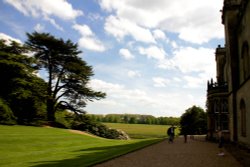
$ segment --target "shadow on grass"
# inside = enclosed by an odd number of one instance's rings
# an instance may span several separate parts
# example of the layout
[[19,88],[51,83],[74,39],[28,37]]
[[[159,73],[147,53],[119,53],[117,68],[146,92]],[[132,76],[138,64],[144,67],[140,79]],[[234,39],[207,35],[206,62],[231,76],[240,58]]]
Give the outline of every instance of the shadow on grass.
[[91,148],[78,150],[75,151],[71,154],[77,153],[76,157],[69,159],[58,160],[50,161],[45,161],[33,162],[31,166],[34,167],[79,167],[92,166],[94,165],[108,160],[125,154],[142,148],[153,144],[162,141],[162,139],[157,139],[153,140],[148,140],[130,144],[119,145],[113,146],[108,146]]

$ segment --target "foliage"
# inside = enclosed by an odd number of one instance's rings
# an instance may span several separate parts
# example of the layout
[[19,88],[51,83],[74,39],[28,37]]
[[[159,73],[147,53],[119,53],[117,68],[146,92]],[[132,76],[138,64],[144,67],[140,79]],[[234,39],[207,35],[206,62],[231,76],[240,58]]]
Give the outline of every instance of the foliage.
[[0,98],[0,124],[2,124],[11,125],[16,124],[16,119],[8,105]]
[[196,106],[192,106],[192,107],[187,109],[185,113],[181,116],[181,122],[180,120],[181,128],[181,134],[187,134],[191,135],[198,134],[205,134],[207,130],[207,119],[205,111],[201,108]]
[[34,74],[36,70],[35,61],[33,58],[23,55],[27,52],[27,48],[20,45],[20,44],[13,42],[9,45],[6,45],[3,40],[0,40],[0,73],[1,77],[0,97],[5,100],[8,105],[11,109],[14,115],[17,119],[17,122],[21,124],[28,123],[32,122],[42,117],[45,110],[44,106],[44,102],[46,94],[46,89],[44,89],[46,84],[43,80],[39,78]]
[[86,104],[87,101],[91,101],[95,99],[100,99],[105,97],[105,93],[93,91],[92,89],[87,86],[90,78],[93,74],[92,66],[90,66],[77,55],[81,53],[78,49],[78,45],[73,43],[69,40],[65,41],[62,39],[58,39],[51,35],[47,33],[39,33],[35,32],[31,34],[27,33],[28,39],[26,43],[35,53],[35,57],[38,62],[39,67],[45,69],[48,73],[48,83],[47,90],[48,94],[47,101],[47,116],[49,121],[55,121],[55,113],[59,108],[66,109],[73,111],[77,113],[85,113],[82,109]]
[[125,140],[129,139],[129,137],[125,132],[114,129],[112,129],[103,124],[98,122],[94,122],[89,116],[80,114],[82,115],[80,115],[76,116],[74,120],[72,125],[72,129],[80,130],[82,131],[86,131],[98,136],[110,139],[125,139]]
[[1,167],[32,166],[58,166],[62,167],[79,166],[92,166],[97,163],[116,157],[160,141],[160,139],[134,140],[112,140],[93,137],[73,133],[66,129],[33,127],[29,126],[6,126],[0,125],[0,155],[1,159],[0,164]]
[[104,122],[115,123],[119,123],[138,124],[146,124],[165,125],[179,125],[180,119],[181,118],[175,117],[159,117],[157,118],[151,115],[147,115],[131,114],[114,114],[100,115],[90,114],[89,116],[94,120],[98,122]]
[[[98,100],[105,97],[105,93],[95,91],[88,87],[89,78],[94,74],[91,66],[90,66],[77,55],[82,52],[78,50],[78,46],[69,40],[58,39],[49,34],[35,32],[31,34],[27,34],[28,39],[25,45],[15,42],[8,43],[4,40],[0,40],[0,74],[2,77],[0,91],[0,97],[6,101],[5,107],[8,103],[10,110],[5,109],[5,111],[12,111],[17,120],[17,124],[32,124],[46,119],[55,125],[55,115],[56,111],[70,110],[76,113],[85,113],[82,109],[86,104],[87,101]],[[48,73],[48,81],[47,83],[36,75],[37,71],[44,68]],[[70,127],[70,123],[62,119],[56,124],[64,127]],[[64,126],[64,123],[67,124],[69,125]],[[0,121],[4,118],[2,117]]]
[[68,128],[69,130],[71,128],[74,121],[74,113],[66,111],[66,110],[58,112],[55,114],[56,120],[56,122],[61,125],[63,125],[64,128]]

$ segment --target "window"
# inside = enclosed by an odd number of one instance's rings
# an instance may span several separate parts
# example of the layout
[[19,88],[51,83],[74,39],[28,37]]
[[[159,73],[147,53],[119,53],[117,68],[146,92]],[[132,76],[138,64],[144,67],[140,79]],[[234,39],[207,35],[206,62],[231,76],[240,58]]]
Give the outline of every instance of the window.
[[224,130],[228,130],[229,129],[229,125],[227,124],[229,124],[228,119],[228,115],[226,114],[222,114],[220,119],[221,123],[221,129]]
[[214,102],[214,113],[219,113],[219,106],[220,108],[219,102],[220,101],[216,100]]
[[224,100],[222,100],[221,104],[222,102],[221,106],[222,104],[222,113],[228,113],[228,102],[225,98]]
[[240,105],[240,110],[241,114],[240,112],[241,117],[240,115],[241,121],[241,135],[244,137],[246,137],[246,108],[245,101],[242,99],[241,98]]
[[242,67],[243,73],[243,78],[244,80],[249,76],[250,72],[250,66],[249,62],[250,64],[249,51],[249,47],[247,42],[244,42],[242,47],[242,51],[241,55],[242,53],[241,57],[242,59],[242,63],[243,69]]
[[219,114],[215,115],[215,127],[217,130],[219,126],[220,127],[222,131],[223,130],[228,130],[229,128],[228,115],[226,114]]

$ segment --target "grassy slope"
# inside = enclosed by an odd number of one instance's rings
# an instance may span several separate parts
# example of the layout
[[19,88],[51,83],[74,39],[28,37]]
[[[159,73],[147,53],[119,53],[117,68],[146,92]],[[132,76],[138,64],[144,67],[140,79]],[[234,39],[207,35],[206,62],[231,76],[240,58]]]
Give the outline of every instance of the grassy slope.
[[57,166],[64,167],[68,166],[72,167],[77,166],[88,166],[126,153],[153,143],[158,141],[161,139],[134,140],[126,141],[102,139],[69,132],[69,130],[63,129],[20,126],[6,126],[0,125],[0,167],[24,167],[28,166],[45,167],[53,167]]
[[[131,138],[136,139],[154,138],[163,138],[167,136],[166,132],[167,130],[170,126],[168,125],[154,125],[136,124],[131,124],[113,123],[103,123],[106,125],[111,128],[118,129],[120,129],[126,132]],[[177,134],[179,133],[179,129],[177,128],[175,133]]]

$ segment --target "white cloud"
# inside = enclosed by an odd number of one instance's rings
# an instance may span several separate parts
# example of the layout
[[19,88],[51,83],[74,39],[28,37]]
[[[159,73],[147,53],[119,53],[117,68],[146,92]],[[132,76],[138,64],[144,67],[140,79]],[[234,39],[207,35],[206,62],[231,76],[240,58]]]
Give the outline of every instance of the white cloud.
[[175,41],[171,41],[171,44],[172,48],[177,49],[178,47],[177,43]]
[[34,28],[35,31],[40,32],[44,31],[45,27],[42,25],[38,23],[37,25],[36,23],[36,26]]
[[106,32],[114,36],[118,41],[123,40],[124,37],[127,36],[132,36],[133,39],[140,42],[151,43],[156,43],[152,34],[149,29],[144,28],[140,26],[139,26],[133,22],[132,22],[128,19],[119,18],[111,15],[107,19],[106,17],[105,28]]
[[189,76],[185,76],[182,78],[186,81],[186,85],[185,83],[184,88],[196,88],[203,87],[205,84],[206,82],[207,81],[202,78],[195,76],[197,77]]
[[46,20],[48,21],[58,29],[62,31],[62,27],[59,26],[52,17],[56,17],[63,20],[72,20],[77,19],[75,18],[84,14],[81,10],[77,10],[73,9],[72,5],[65,0],[39,0],[39,2],[36,0],[3,0],[7,3],[11,5],[16,8],[19,12],[23,13],[26,16],[30,16],[35,18],[39,18],[41,17]]
[[79,32],[82,36],[94,36],[94,34],[90,28],[88,27],[90,26],[84,25],[75,24],[74,23],[73,28]]
[[10,36],[3,33],[0,33],[0,39],[6,40],[5,41],[7,45],[11,43],[11,41],[14,41],[21,44],[22,43],[21,40],[20,40],[16,38],[14,38]]
[[[177,93],[169,92],[165,93],[161,89],[161,92],[157,92],[152,89],[143,90],[141,89],[128,89],[123,85],[106,82],[98,79],[92,79],[90,85],[94,90],[98,90],[103,91],[107,93],[107,98],[99,101],[95,101],[94,103],[89,103],[86,110],[91,113],[94,112],[99,114],[112,113],[118,113],[125,114],[123,113],[140,114],[150,114],[156,116],[181,116],[182,113],[193,104],[199,105],[204,104],[205,99],[197,98],[191,98],[191,95],[192,94],[180,91]],[[192,97],[196,96],[197,95],[192,95]]]
[[153,58],[157,60],[164,60],[165,56],[167,55],[163,48],[160,48],[156,46],[151,46],[147,48],[139,47],[138,49],[140,54],[145,55],[149,58]]
[[130,78],[141,77],[141,73],[138,71],[134,71],[130,70],[129,72],[128,70],[128,77]]
[[89,13],[87,17],[91,20],[93,21],[97,21],[105,19],[102,17],[104,16],[102,16],[98,13]]
[[178,69],[184,74],[195,72],[198,73],[203,74],[203,79],[208,78],[214,77],[216,72],[216,69],[214,57],[214,49],[211,49],[202,47],[198,48],[186,47],[178,47],[173,53],[172,58],[166,58],[166,57],[160,61],[158,61],[158,67],[162,69],[169,69],[167,70],[174,69]]
[[170,59],[164,58],[166,59],[161,59],[163,60],[156,62],[158,63],[157,66],[158,68],[167,70],[171,70],[176,69],[176,67],[175,62],[171,59]]
[[110,83],[100,80],[96,79],[92,79],[89,84],[93,89],[102,91],[106,92],[107,91],[118,92],[120,90],[124,89],[124,86],[122,85]]
[[[216,67],[214,57],[214,49],[205,48],[201,47],[199,48],[185,47],[181,47],[176,49],[173,53],[173,54],[172,58],[166,58],[160,61],[158,61],[158,67],[162,69],[171,70],[177,70],[177,69],[181,72],[183,76],[182,79],[186,81],[185,82],[184,88],[201,88],[205,86],[206,84],[207,79],[212,78],[214,78],[216,74]],[[174,81],[178,82],[182,81],[178,78],[174,78]]]
[[153,78],[154,86],[157,87],[166,87],[170,82],[170,80],[165,78],[159,77],[155,77]]
[[177,77],[175,77],[174,76],[173,81],[177,82],[181,82],[183,80]]
[[64,31],[63,27],[62,27],[58,24],[56,23],[55,19],[51,18],[47,16],[44,16],[44,19],[49,22],[57,29],[61,31]]
[[[107,93],[107,99],[105,99],[101,100],[102,108],[110,108],[110,106],[112,110],[116,110],[116,113],[120,112],[127,113],[139,113],[144,111],[135,110],[137,109],[135,108],[142,108],[142,106],[153,107],[153,106],[157,106],[158,101],[153,97],[149,95],[145,91],[138,89],[128,89],[126,88],[122,85],[110,83],[100,80],[96,79],[92,79],[90,83],[90,86],[96,90],[99,90],[103,91]],[[98,105],[99,102],[95,102],[95,105]],[[122,108],[120,108],[122,103],[123,104],[124,104]],[[102,104],[106,103],[106,106]],[[108,101],[107,103],[104,101]],[[144,114],[146,113],[142,113],[140,114]]]
[[80,47],[83,48],[94,51],[98,52],[102,52],[106,50],[105,46],[103,44],[100,40],[94,38],[88,37],[81,37],[78,42]]
[[159,29],[157,29],[153,31],[153,35],[155,38],[156,39],[160,39],[165,40],[166,38],[165,33],[161,30]]
[[173,52],[174,56],[173,59],[172,59],[175,64],[183,73],[196,72],[203,72],[209,75],[210,77],[215,75],[215,71],[216,67],[215,66],[214,53],[214,49],[210,49],[201,47],[197,49],[196,48],[188,47],[183,47]]
[[128,49],[123,48],[119,50],[119,53],[124,59],[129,60],[134,59],[134,57]]
[[35,18],[42,16],[55,16],[61,19],[66,20],[73,20],[77,17],[83,15],[83,13],[81,10],[77,10],[73,9],[72,5],[65,0],[52,0],[54,1],[48,0],[40,0],[39,3],[35,0],[5,0],[5,2],[6,2],[13,6],[18,10],[24,14],[24,15],[28,16],[37,17]]
[[83,48],[94,51],[98,52],[102,52],[106,50],[106,49],[103,43],[98,39],[97,38],[88,25],[83,25],[75,24],[71,27],[74,29],[78,31],[81,35],[81,37],[78,42],[80,47]]
[[128,89],[123,85],[110,83],[97,79],[92,79],[90,83],[89,82],[89,86],[93,88],[94,90],[98,90],[106,92],[108,97],[112,99],[113,98],[120,100],[122,99],[125,100],[129,100],[133,101],[133,99],[136,100],[141,100],[143,101],[149,97],[146,96],[146,92],[143,91],[138,89]]
[[[116,19],[116,24],[110,24],[109,29],[114,28],[116,33],[118,32],[120,33],[124,31],[123,26],[118,26],[120,23],[121,25],[125,24],[118,20],[130,20],[130,24],[139,26],[151,29],[151,28],[164,30],[170,32],[178,33],[179,37],[184,40],[189,42],[201,44],[209,41],[214,38],[223,38],[224,34],[220,19],[221,19],[221,13],[219,12],[223,3],[223,0],[215,0],[205,1],[201,3],[200,0],[178,0],[174,1],[170,0],[153,0],[155,1],[149,0],[99,0],[101,8],[109,12],[115,13],[115,16],[111,16]],[[107,20],[109,23],[114,21]]]

